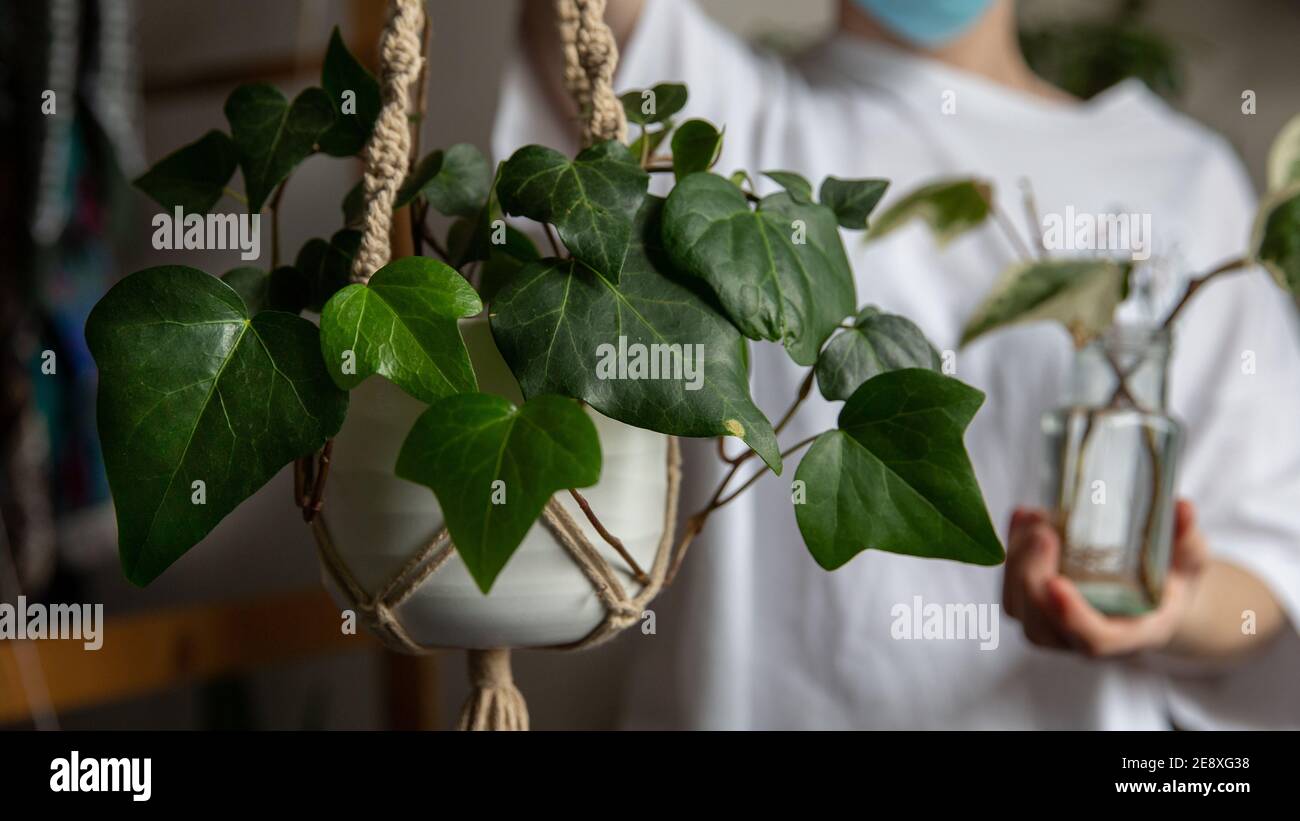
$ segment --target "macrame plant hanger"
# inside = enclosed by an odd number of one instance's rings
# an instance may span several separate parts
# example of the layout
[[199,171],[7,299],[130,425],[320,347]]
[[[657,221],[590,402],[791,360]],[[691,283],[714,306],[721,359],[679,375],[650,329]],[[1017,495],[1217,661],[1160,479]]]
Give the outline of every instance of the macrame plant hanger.
[[[410,90],[422,70],[421,41],[424,18],[421,0],[390,0],[390,13],[380,41],[382,107],[365,153],[363,237],[351,271],[351,281],[363,284],[390,260],[393,204],[408,167],[412,143],[409,120]],[[319,454],[296,465],[295,495],[318,547],[319,557],[334,583],[365,624],[390,650],[421,655],[440,649],[413,640],[396,611],[451,557],[454,547],[445,526],[373,595],[366,592],[338,553],[322,510],[322,493],[331,458],[332,441]],[[628,593],[615,570],[564,507],[553,497],[544,508],[540,521],[579,568],[606,609],[606,616],[589,634],[574,642],[548,649],[578,650],[602,643],[636,622],[663,586],[672,557],[680,474],[680,453],[677,439],[668,437],[666,466],[667,492],[662,533],[649,572],[636,574],[642,588],[634,595]],[[603,19],[606,0],[555,0],[565,63],[564,81],[580,112],[584,145],[626,137],[626,117],[611,84],[618,56],[615,40]],[[472,691],[459,716],[458,730],[527,730],[528,716],[524,698],[512,680],[508,647],[467,651]]]

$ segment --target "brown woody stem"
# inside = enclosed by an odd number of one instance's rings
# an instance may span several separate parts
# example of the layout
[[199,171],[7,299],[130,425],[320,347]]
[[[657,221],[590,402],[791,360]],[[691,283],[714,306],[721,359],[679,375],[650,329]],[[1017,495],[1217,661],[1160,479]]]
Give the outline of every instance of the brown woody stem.
[[630,553],[619,538],[611,534],[596,515],[583,495],[575,488],[568,491],[578,504],[588,520],[606,542],[617,552],[633,571],[634,576],[638,582],[644,585],[649,583],[649,578]]

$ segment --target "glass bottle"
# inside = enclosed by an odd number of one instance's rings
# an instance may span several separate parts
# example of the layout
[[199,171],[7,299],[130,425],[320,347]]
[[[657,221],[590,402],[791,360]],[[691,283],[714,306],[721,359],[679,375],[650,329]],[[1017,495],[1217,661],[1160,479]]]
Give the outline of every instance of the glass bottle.
[[1070,392],[1063,407],[1043,415],[1042,426],[1047,442],[1047,496],[1062,543],[1061,573],[1075,582],[1087,600],[1105,614],[1138,615],[1158,607],[1171,556],[1174,515],[1174,471],[1183,436],[1180,424],[1165,411],[1170,339],[1167,329],[1117,325],[1076,353]]

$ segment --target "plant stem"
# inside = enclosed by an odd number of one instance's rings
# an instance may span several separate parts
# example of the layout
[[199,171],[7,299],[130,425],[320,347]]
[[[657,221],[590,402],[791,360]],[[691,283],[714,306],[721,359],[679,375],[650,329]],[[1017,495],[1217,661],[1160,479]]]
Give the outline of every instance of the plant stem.
[[304,521],[310,523],[320,511],[323,505],[323,493],[331,462],[333,439],[328,439],[319,455],[310,497],[303,509],[303,515]]
[[774,433],[778,434],[784,429],[791,420],[801,405],[809,395],[815,379],[815,368],[810,368],[805,378],[801,384],[796,398],[774,429]]
[[1230,260],[1213,269],[1200,277],[1192,279],[1185,292],[1162,324],[1161,328],[1169,328],[1177,316],[1183,309],[1194,294],[1210,280],[1222,274],[1234,271],[1249,266],[1249,260],[1239,257]]
[[223,192],[224,194],[242,205],[247,206],[248,201],[246,196],[228,187],[223,187]]
[[1047,259],[1048,255],[1044,240],[1042,228],[1035,197],[1030,181],[1026,178],[1021,178],[1020,185],[1023,197],[1023,205],[1030,225],[1034,227],[1032,236],[1039,259]]
[[650,143],[647,126],[641,124],[640,129],[641,153],[640,161],[643,168],[648,167],[650,160]]
[[410,224],[413,254],[417,256],[423,256],[423,244],[426,238],[432,236],[426,224],[427,209],[423,208],[419,199],[410,204]]
[[543,225],[547,239],[556,258],[565,258],[561,250],[557,239],[550,224],[544,222]]
[[[688,518],[683,534],[676,547],[670,568],[665,579],[665,586],[671,583],[682,565],[687,551],[694,539],[702,530],[711,514],[734,499],[754,484],[769,471],[769,467],[765,465],[733,492],[723,497],[725,490],[744,462],[755,451],[751,450],[734,462],[717,487],[706,506]],[[818,437],[814,434],[781,452],[783,458],[790,455],[814,441]]]
[[[725,436],[719,436],[716,440],[718,456],[720,460],[729,464],[733,464],[740,459],[744,457],[744,454],[733,457],[727,455],[725,449]],[[745,451],[747,453],[752,451]]]
[[571,495],[577,503],[590,523],[607,543],[611,546],[630,567],[636,580],[643,585],[649,584],[649,578],[640,566],[627,550],[622,541],[612,534],[607,529],[596,515],[583,495],[576,489],[568,489]]
[[442,246],[430,229],[422,220],[419,224],[419,232],[422,236],[424,240],[428,242],[433,251],[446,263],[451,264],[451,260],[448,250]]
[[427,12],[424,16],[424,23],[421,41],[420,57],[422,62],[417,84],[416,97],[417,116],[411,121],[411,150],[408,165],[408,173],[414,170],[418,159],[422,128],[427,109],[426,91],[429,69],[429,62],[427,58],[431,36],[431,21]]
[[[778,434],[784,430],[802,404],[810,394],[815,377],[815,368],[810,368],[808,373],[800,385],[795,399],[783,415],[774,429],[774,433]],[[724,460],[738,467],[757,453],[751,448],[738,456],[729,458],[724,456]],[[727,481],[734,475],[734,471],[728,476]]]
[[1021,259],[1026,262],[1032,261],[1033,257],[1027,245],[1004,211],[990,198],[989,205],[991,212],[1000,228]]
[[[423,124],[427,108],[427,98],[426,91],[429,68],[427,56],[431,32],[431,20],[426,12],[421,43],[421,68],[417,84],[416,97],[417,115],[411,121],[410,153],[408,159],[408,174],[414,171],[419,156]],[[427,230],[425,226],[428,212],[427,201],[417,200],[410,208],[412,247],[415,256],[423,256],[423,240]]]
[[655,163],[651,162],[644,165],[644,170],[650,173],[672,173],[673,169],[672,165],[667,163]]
[[280,266],[280,222],[279,218],[281,201],[288,181],[287,177],[277,188],[275,193],[269,203],[271,211],[272,233],[272,249],[271,266],[272,270]]
[[[765,465],[758,470],[737,489],[719,500],[713,506],[713,510],[726,505],[750,487],[759,479],[771,469]],[[812,435],[800,441],[780,453],[783,459],[814,442],[818,435]]]

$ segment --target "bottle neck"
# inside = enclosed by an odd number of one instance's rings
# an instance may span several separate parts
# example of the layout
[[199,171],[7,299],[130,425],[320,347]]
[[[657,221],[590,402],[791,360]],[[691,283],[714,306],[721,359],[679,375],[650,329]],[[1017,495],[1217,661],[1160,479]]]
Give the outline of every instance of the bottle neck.
[[1149,412],[1160,413],[1166,410],[1168,364],[1171,344],[1168,329],[1115,325],[1100,337],[1092,341],[1076,354],[1073,374],[1070,405],[1097,408],[1135,408]]

